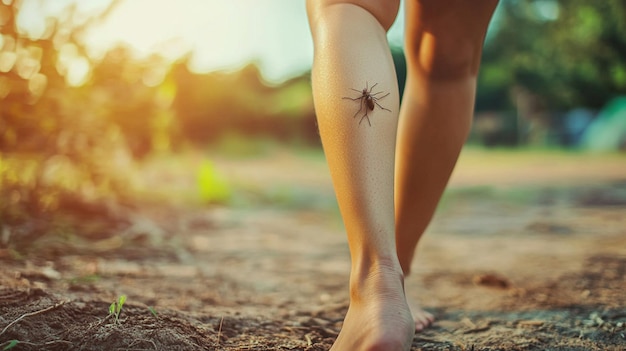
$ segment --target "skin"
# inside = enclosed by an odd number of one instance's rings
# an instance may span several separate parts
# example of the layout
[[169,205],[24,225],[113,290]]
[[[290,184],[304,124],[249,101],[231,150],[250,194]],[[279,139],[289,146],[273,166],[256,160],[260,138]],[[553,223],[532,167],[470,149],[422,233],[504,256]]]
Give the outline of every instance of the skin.
[[[408,76],[403,105],[401,109],[395,71],[385,34],[394,21],[399,7],[399,0],[307,0],[307,8],[315,49],[312,76],[314,102],[322,141],[347,235],[351,255],[350,304],[342,329],[331,350],[409,350],[415,333],[431,324],[435,318],[415,304],[409,307],[403,283],[409,273],[416,245],[429,222],[450,175],[470,127],[475,95],[476,78],[484,36],[497,0],[406,0],[406,49]],[[341,98],[367,86],[376,83],[376,90],[390,95],[379,101],[388,111],[376,107],[367,113],[371,126],[354,117],[356,102]]]
[[[497,4],[498,0],[478,0],[474,1],[456,0],[426,0],[420,1],[408,0],[406,4],[405,53],[407,61],[407,78],[397,138],[395,183],[396,225],[397,254],[405,276],[409,275],[416,246],[432,218],[435,209],[449,179],[461,149],[470,131],[476,91],[476,83],[483,43],[489,22]],[[420,331],[434,321],[433,316],[415,305],[414,314],[416,322],[416,330]]]

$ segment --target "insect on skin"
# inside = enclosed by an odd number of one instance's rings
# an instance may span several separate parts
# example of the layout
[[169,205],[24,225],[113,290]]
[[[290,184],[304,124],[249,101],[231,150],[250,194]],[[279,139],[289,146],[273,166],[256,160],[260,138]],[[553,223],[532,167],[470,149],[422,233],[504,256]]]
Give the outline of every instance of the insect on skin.
[[389,95],[391,93],[388,93],[382,96],[376,96],[383,93],[383,91],[372,93],[373,88],[379,83],[376,83],[368,89],[368,84],[366,81],[366,86],[363,90],[351,89],[361,94],[361,96],[354,98],[348,97],[344,97],[341,99],[347,99],[355,101],[358,100],[360,101],[360,107],[353,117],[355,117],[363,110],[363,106],[365,106],[365,112],[359,122],[359,126],[363,120],[363,119],[367,119],[369,126],[371,126],[371,123],[368,114],[369,111],[373,111],[376,105],[381,109],[391,112],[391,110],[385,108],[378,103],[378,99],[379,100]]

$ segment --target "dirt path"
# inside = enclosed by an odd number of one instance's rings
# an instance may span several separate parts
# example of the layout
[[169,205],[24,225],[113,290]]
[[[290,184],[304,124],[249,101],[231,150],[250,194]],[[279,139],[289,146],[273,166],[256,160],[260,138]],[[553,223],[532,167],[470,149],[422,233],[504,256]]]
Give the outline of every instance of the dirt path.
[[[53,238],[43,238],[37,251],[19,258],[7,250],[0,250],[0,348],[15,350],[328,350],[339,330],[347,307],[348,252],[340,219],[334,208],[330,186],[322,161],[283,155],[273,159],[276,164],[253,161],[222,163],[233,179],[244,178],[245,168],[256,164],[256,183],[269,187],[281,183],[289,200],[279,206],[243,206],[227,208],[187,208],[172,205],[149,206],[132,211],[131,222],[113,235],[89,241],[70,243]],[[573,156],[557,157],[559,163],[547,156],[523,156],[509,162],[488,162],[483,155],[469,155],[456,172],[439,212],[422,243],[406,291],[438,316],[434,327],[415,337],[412,350],[626,350],[626,169],[612,157],[582,161],[591,169],[574,172],[581,160]],[[121,295],[127,296],[118,324],[109,314],[109,305]]]

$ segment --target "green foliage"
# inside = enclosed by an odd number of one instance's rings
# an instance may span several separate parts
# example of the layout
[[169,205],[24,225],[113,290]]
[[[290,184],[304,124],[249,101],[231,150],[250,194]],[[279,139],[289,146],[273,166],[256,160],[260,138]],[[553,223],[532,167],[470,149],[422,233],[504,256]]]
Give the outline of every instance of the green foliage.
[[219,173],[214,164],[207,160],[202,162],[198,171],[197,180],[199,195],[202,202],[207,203],[227,203],[232,196],[232,190],[230,185],[225,176]]
[[6,346],[2,349],[3,351],[12,349],[13,348],[19,344],[19,341],[17,340],[10,340]]
[[[589,1],[583,0],[538,0],[528,1],[502,0],[494,21],[494,29],[485,47],[479,82],[477,106],[482,109],[502,109],[503,101],[514,104],[518,102],[508,100],[507,96],[513,87],[522,88],[539,98],[545,109],[567,109],[583,106],[598,109],[614,96],[626,93],[626,3],[622,0]],[[501,90],[505,95],[495,93]]]
[[[112,95],[104,87],[92,90],[91,85],[76,86],[69,76],[67,63],[60,50],[71,52],[70,58],[87,62],[91,68],[97,63],[88,58],[84,46],[78,38],[94,22],[94,18],[86,18],[84,22],[76,23],[72,20],[46,19],[47,30],[39,37],[31,37],[19,29],[16,23],[23,2],[0,2],[0,11],[2,15],[0,55],[3,59],[0,71],[0,188],[0,223],[12,233],[8,246],[14,246],[15,242],[32,243],[35,238],[54,231],[51,217],[67,212],[85,213],[90,204],[121,198],[130,191],[133,178],[129,172],[132,168],[130,153],[121,128],[106,119],[107,111],[104,102]],[[67,18],[74,18],[76,8],[68,5],[63,11]],[[5,59],[17,55],[14,64]],[[105,210],[98,215],[106,218]]]
[[115,316],[114,317],[114,323],[117,324],[119,323],[119,317],[121,313],[124,304],[126,300],[126,295],[121,295],[120,297],[109,306],[109,315]]
[[215,72],[208,74],[195,74],[189,71],[184,60],[173,65],[167,79],[177,83],[178,90],[171,107],[176,117],[181,137],[198,145],[213,145],[226,135],[239,134],[246,138],[266,137],[285,142],[302,140],[309,144],[319,144],[308,73],[287,81],[278,86],[269,86],[263,81],[257,66],[251,64],[234,73]]
[[155,308],[151,306],[148,307],[148,308],[151,314],[156,318],[158,318],[158,316],[157,312]]
[[[111,48],[103,57],[90,57],[83,34],[104,19],[120,1],[114,0],[109,7],[88,18],[73,12],[77,9],[69,3],[58,9],[59,16],[46,18],[46,29],[40,37],[30,37],[16,25],[23,1],[0,2],[0,183],[0,228],[10,233],[0,244],[10,252],[25,253],[24,247],[48,235],[86,235],[86,230],[74,230],[88,222],[123,215],[124,211],[116,211],[115,203],[134,203],[137,187],[136,164],[154,153],[165,154],[194,147],[222,147],[233,155],[256,155],[265,151],[242,141],[252,138],[265,140],[296,141],[315,145],[319,144],[308,74],[274,85],[267,85],[254,63],[232,73],[197,74],[188,70],[189,56],[173,63],[156,54],[146,58],[136,59],[128,47]],[[198,189],[203,202],[228,203],[233,191],[226,179],[211,164],[204,164],[197,173]],[[70,62],[77,59],[88,67],[87,75],[78,80],[71,77]],[[111,226],[103,232],[117,229]]]

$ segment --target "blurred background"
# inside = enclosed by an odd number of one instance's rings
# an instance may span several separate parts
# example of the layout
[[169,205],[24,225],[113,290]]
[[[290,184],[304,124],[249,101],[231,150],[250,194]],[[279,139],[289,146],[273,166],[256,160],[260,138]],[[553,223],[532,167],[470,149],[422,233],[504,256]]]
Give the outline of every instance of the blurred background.
[[[100,233],[127,209],[147,203],[187,206],[276,206],[320,209],[335,208],[315,121],[309,77],[312,58],[312,45],[303,1],[285,0],[89,0],[0,0],[0,227],[2,247],[16,247],[55,228],[66,228],[90,218],[109,218],[108,224],[81,229],[86,232]],[[575,160],[577,156],[600,152],[611,155],[613,165],[623,161],[626,148],[626,2],[622,0],[501,0],[487,37],[479,79],[474,126],[467,148],[482,156],[497,152],[501,161],[523,153],[551,153]],[[402,12],[388,35],[402,88],[406,70],[402,46]]]

